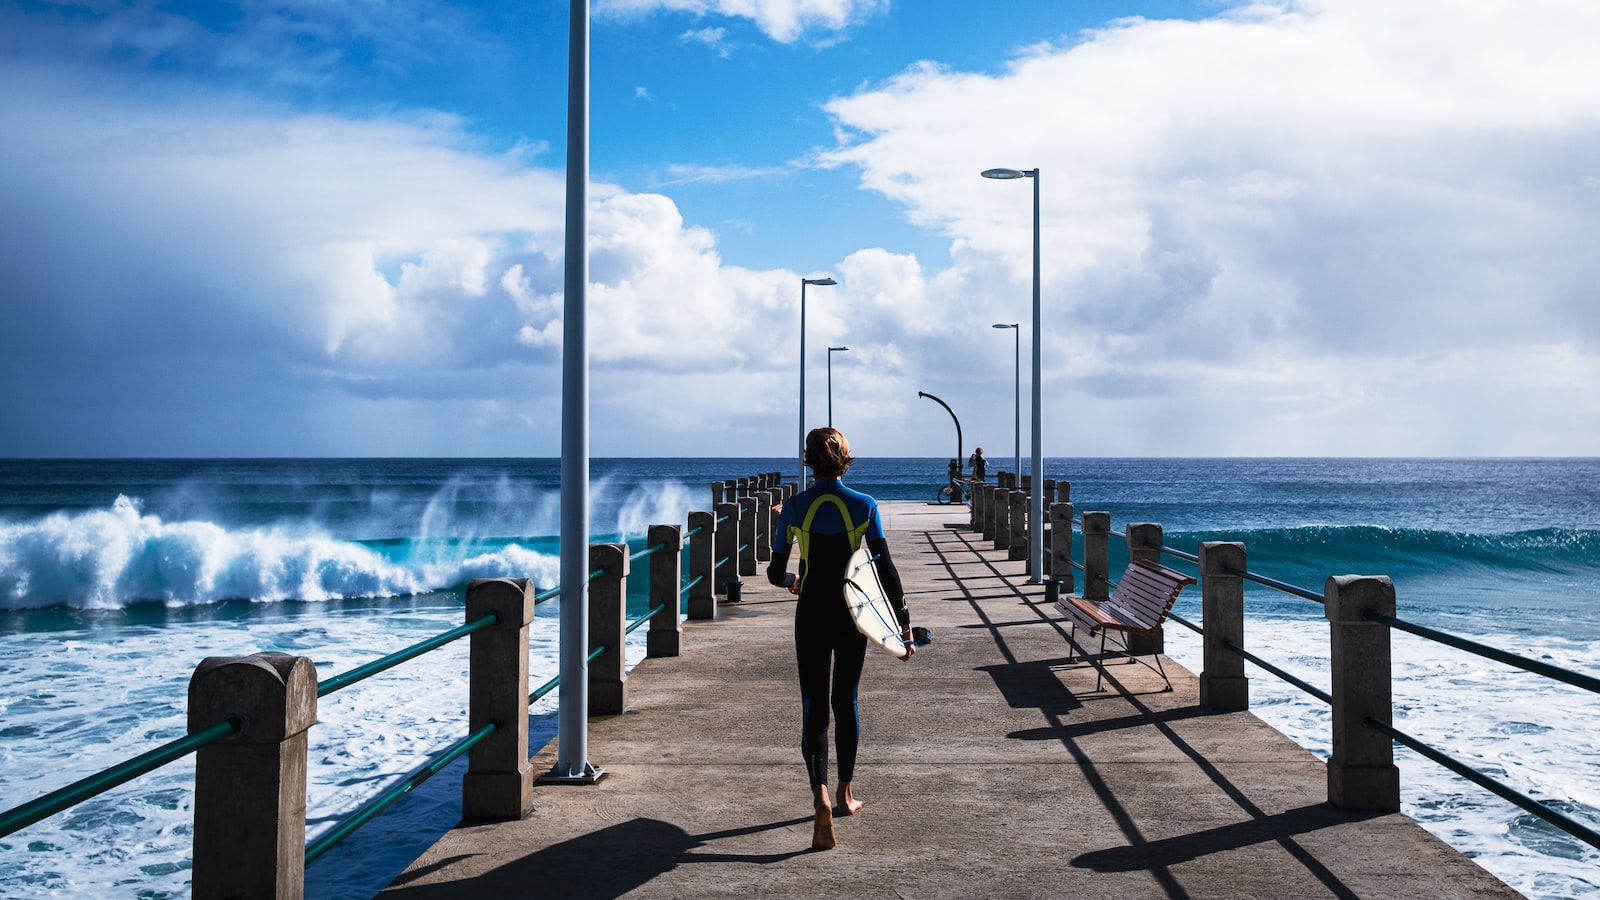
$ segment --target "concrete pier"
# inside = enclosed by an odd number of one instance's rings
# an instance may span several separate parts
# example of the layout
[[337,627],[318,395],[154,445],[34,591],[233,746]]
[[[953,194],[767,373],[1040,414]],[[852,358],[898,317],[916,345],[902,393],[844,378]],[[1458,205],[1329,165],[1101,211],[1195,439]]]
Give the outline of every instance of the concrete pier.
[[[798,745],[800,709],[792,645],[793,600],[760,577],[745,580],[742,603],[722,605],[715,618],[684,623],[681,656],[643,660],[630,674],[625,712],[590,721],[589,758],[609,773],[598,785],[535,787],[532,812],[520,821],[461,825],[446,835],[381,894],[388,898],[583,897],[1196,897],[1518,897],[1510,888],[1397,812],[1340,812],[1327,803],[1328,767],[1247,712],[1200,708],[1198,679],[1166,660],[1174,691],[1163,694],[1159,675],[1115,660],[1101,692],[1089,664],[1068,665],[1067,630],[1009,554],[967,529],[967,511],[956,507],[885,502],[885,524],[916,624],[932,627],[935,642],[907,664],[870,650],[860,694],[863,733],[855,785],[863,812],[837,820],[838,849],[809,852],[811,803]],[[533,759],[536,772],[553,765],[553,742]]]

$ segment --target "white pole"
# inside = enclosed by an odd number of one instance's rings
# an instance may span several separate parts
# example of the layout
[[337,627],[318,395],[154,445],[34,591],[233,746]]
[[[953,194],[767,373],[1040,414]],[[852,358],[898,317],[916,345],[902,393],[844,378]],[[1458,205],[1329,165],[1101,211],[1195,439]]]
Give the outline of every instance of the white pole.
[[1043,528],[1042,487],[1043,482],[1041,408],[1041,303],[1040,242],[1040,168],[1035,168],[1030,172],[1034,187],[1032,366],[1032,416],[1029,555],[1027,566],[1030,584],[1043,583]]
[[591,782],[604,774],[587,761],[588,647],[589,434],[588,348],[586,331],[587,243],[587,192],[589,173],[589,0],[570,0],[568,126],[563,331],[560,529],[560,672],[557,761],[548,778],[553,780]]
[[808,279],[802,278],[802,285],[800,309],[799,407],[797,447],[798,474],[797,491],[803,491],[806,487],[804,458],[805,438],[805,332],[806,288],[809,283]]

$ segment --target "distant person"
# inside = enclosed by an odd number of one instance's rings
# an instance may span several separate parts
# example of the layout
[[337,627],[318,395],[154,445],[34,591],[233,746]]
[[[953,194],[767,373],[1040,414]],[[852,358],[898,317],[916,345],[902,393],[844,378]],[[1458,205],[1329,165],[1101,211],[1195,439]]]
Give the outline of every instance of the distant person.
[[981,447],[978,447],[971,455],[969,459],[970,466],[972,470],[972,479],[977,482],[981,483],[986,481],[986,461]]
[[[816,428],[807,435],[804,462],[815,477],[810,487],[786,501],[774,539],[767,575],[771,583],[798,595],[795,616],[795,646],[802,700],[802,752],[814,798],[813,849],[832,849],[836,844],[833,815],[851,816],[863,807],[852,788],[860,729],[857,694],[868,641],[856,628],[843,595],[848,560],[863,540],[876,559],[876,569],[887,597],[895,608],[908,659],[916,652],[901,580],[891,559],[875,498],[845,486],[840,480],[853,463],[847,438],[835,428]],[[828,762],[827,733],[830,707],[834,716],[840,803],[835,810],[827,788]],[[791,543],[800,545],[799,576],[786,571]]]

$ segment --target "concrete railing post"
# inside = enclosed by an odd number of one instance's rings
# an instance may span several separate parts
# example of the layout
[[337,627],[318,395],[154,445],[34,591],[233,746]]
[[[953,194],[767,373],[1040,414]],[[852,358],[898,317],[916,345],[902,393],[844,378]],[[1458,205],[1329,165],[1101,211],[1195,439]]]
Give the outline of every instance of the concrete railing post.
[[691,512],[688,517],[689,541],[689,578],[692,583],[688,590],[687,615],[690,620],[706,620],[716,618],[716,606],[714,584],[715,514],[711,512]]
[[528,579],[499,578],[470,580],[465,599],[465,621],[471,622],[491,614],[498,616],[498,621],[469,635],[469,733],[493,721],[496,729],[468,751],[468,771],[462,781],[462,816],[467,821],[520,820],[532,807],[533,770],[529,763],[528,705],[529,653],[529,626],[535,616],[534,590]]
[[680,655],[682,628],[682,552],[684,527],[677,525],[651,525],[647,532],[647,547],[664,546],[649,557],[648,584],[650,609],[660,605],[664,608],[652,616],[647,633],[647,657],[672,657]]
[[758,502],[754,496],[743,496],[739,501],[740,514],[737,551],[738,557],[737,571],[741,577],[757,575],[757,558]]
[[724,482],[720,481],[711,482],[712,501],[711,506],[712,510],[719,504],[723,502],[723,488]]
[[1063,594],[1072,594],[1075,590],[1075,573],[1072,562],[1073,529],[1072,525],[1073,507],[1071,503],[1056,503],[1051,508],[1052,527],[1050,537],[1050,553],[1051,563],[1048,570],[1052,578],[1060,582],[1060,589]]
[[1389,627],[1363,617],[1369,611],[1391,616],[1396,612],[1395,590],[1390,578],[1348,575],[1328,578],[1324,590],[1325,614],[1330,623],[1330,652],[1332,699],[1332,752],[1327,764],[1329,802],[1338,809],[1389,812],[1400,810],[1399,776],[1394,762],[1392,739],[1363,723],[1369,717],[1389,725],[1392,721],[1391,647]]
[[1084,549],[1084,583],[1081,595],[1084,599],[1099,602],[1108,599],[1110,512],[1085,512],[1082,516],[1082,530]]
[[199,749],[196,762],[193,837],[192,897],[204,899],[229,897],[286,899],[303,897],[307,782],[307,731],[317,716],[317,678],[311,659],[272,651],[244,657],[210,657],[200,661],[191,678],[188,695],[188,729],[192,734],[232,716],[244,723],[239,734]]
[[728,582],[738,580],[738,540],[740,521],[740,509],[738,503],[726,502],[716,506],[716,516],[720,521],[715,530],[715,562],[713,582],[713,589],[716,594],[726,594],[728,589]]
[[998,550],[1009,549],[1012,531],[1009,523],[1011,507],[1009,499],[1011,492],[1007,488],[997,487],[994,497],[993,515],[994,525],[992,538],[993,542],[993,549]]
[[1203,707],[1220,710],[1244,710],[1249,708],[1248,684],[1243,657],[1226,648],[1227,643],[1244,648],[1244,579],[1234,573],[1247,571],[1245,545],[1237,542],[1204,542],[1199,550],[1200,587],[1202,596],[1203,668],[1200,677],[1200,703]]
[[[1160,552],[1164,542],[1162,525],[1156,523],[1129,523],[1125,529],[1125,538],[1130,562],[1143,562],[1159,566],[1163,564]],[[1137,654],[1150,654],[1164,652],[1164,626],[1159,626],[1148,634],[1129,634],[1127,645],[1129,652]]]
[[979,489],[982,495],[983,515],[981,526],[981,539],[993,542],[998,532],[998,527],[996,507],[997,485],[991,484],[982,484]]
[[1007,519],[1009,536],[1007,544],[1008,560],[1024,560],[1028,558],[1029,542],[1027,531],[1029,525],[1027,516],[1029,496],[1024,490],[1014,490],[1007,493],[1008,514]]
[[756,491],[753,495],[756,501],[756,506],[754,518],[756,531],[755,538],[755,558],[758,563],[764,563],[770,560],[771,535],[772,531],[770,524],[772,520],[771,507],[774,501],[774,495],[769,489],[763,488]]
[[626,704],[626,579],[631,565],[626,544],[591,544],[589,548],[589,569],[603,571],[589,583],[589,654],[601,649],[601,653],[589,663],[589,715],[621,714]]

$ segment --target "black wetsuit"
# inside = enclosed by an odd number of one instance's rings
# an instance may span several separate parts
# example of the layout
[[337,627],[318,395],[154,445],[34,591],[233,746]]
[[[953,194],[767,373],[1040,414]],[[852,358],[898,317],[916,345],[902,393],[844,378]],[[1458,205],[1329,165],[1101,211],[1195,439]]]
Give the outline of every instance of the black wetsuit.
[[[852,780],[860,728],[857,691],[866,653],[866,638],[855,627],[844,598],[844,581],[853,541],[866,541],[869,553],[877,557],[876,568],[886,595],[895,606],[900,625],[908,627],[910,620],[900,580],[889,553],[875,499],[835,480],[818,478],[811,487],[786,501],[774,538],[767,578],[776,586],[785,586],[790,546],[797,538],[801,542],[800,589],[795,618],[796,653],[803,707],[802,751],[812,787],[827,783],[828,770],[827,736],[830,706],[834,715],[838,773],[841,782]],[[838,505],[822,496],[836,496],[843,504],[855,532],[848,528]]]

